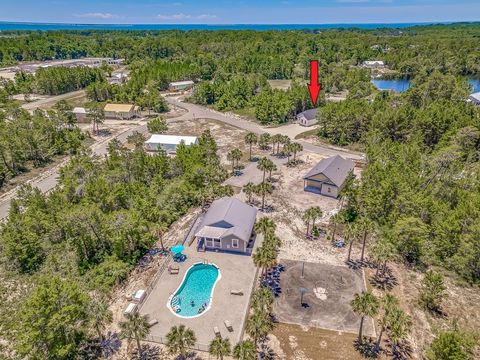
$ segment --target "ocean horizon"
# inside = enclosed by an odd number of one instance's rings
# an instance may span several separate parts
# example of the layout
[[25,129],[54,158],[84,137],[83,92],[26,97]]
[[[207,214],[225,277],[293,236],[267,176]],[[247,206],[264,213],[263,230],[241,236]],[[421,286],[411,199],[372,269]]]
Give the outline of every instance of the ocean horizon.
[[70,30],[182,30],[186,31],[191,30],[253,30],[257,31],[280,30],[300,30],[333,29],[339,28],[343,29],[356,28],[370,30],[386,28],[395,29],[403,29],[416,26],[460,24],[473,24],[477,22],[426,22],[404,23],[342,23],[320,24],[98,24],[76,23],[58,23],[14,22],[0,21],[0,31],[16,31],[20,30],[41,31]]

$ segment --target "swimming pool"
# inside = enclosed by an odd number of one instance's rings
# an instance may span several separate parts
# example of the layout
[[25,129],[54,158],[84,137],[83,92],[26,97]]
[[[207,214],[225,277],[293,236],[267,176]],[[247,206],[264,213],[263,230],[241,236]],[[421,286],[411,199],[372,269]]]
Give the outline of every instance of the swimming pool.
[[202,315],[210,309],[214,289],[217,282],[221,277],[220,270],[216,265],[212,264],[197,263],[193,265],[188,269],[180,286],[170,298],[166,306],[176,315],[180,317],[189,318],[197,317]]

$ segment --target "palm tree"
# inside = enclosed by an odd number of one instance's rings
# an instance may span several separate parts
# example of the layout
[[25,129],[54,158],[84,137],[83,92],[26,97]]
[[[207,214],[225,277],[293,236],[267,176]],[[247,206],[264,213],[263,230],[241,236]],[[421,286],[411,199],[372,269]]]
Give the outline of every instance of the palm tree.
[[249,144],[249,158],[251,162],[252,160],[252,145],[257,143],[258,141],[258,137],[255,133],[251,132],[250,132],[246,134],[245,138],[245,142],[248,146]]
[[315,221],[323,216],[323,213],[320,207],[319,206],[315,206],[310,208],[311,213],[312,225],[312,229],[316,228],[315,227]]
[[235,346],[233,350],[233,355],[234,359],[239,360],[255,360],[257,356],[256,351],[255,344],[250,340],[245,340],[240,342],[236,345]]
[[291,144],[290,150],[292,151],[293,155],[293,163],[295,166],[296,162],[296,157],[297,153],[303,150],[303,146],[300,144],[295,142]]
[[273,190],[273,189],[272,185],[268,183],[262,182],[256,186],[257,192],[262,198],[262,203],[261,207],[262,211],[264,211],[265,203],[265,198],[267,194],[272,194]]
[[264,237],[264,246],[267,247],[274,249],[276,252],[278,249],[281,245],[281,241],[279,237],[275,235],[276,234],[272,231],[270,231],[266,233]]
[[262,233],[265,237],[268,232],[274,232],[276,229],[276,225],[273,220],[265,216],[263,216],[255,223],[254,228],[257,233]]
[[235,151],[238,149],[234,149],[227,153],[227,160],[230,161],[231,161],[232,167],[232,174],[236,173],[235,172],[235,162],[239,160],[237,160],[237,155]]
[[142,315],[138,312],[126,314],[126,320],[119,324],[121,331],[122,338],[135,339],[137,346],[138,353],[141,357],[142,351],[140,341],[146,338],[149,333],[150,329],[148,317],[147,315]]
[[226,356],[230,355],[231,351],[231,349],[230,340],[227,338],[217,337],[213,340],[212,340],[209,346],[209,353],[214,356],[218,359],[223,360],[223,357]]
[[163,241],[163,236],[168,229],[168,227],[163,223],[158,223],[154,228],[152,231],[155,237],[156,236],[160,242],[161,248],[162,248],[162,252],[165,252],[165,249]]
[[364,216],[359,219],[359,225],[363,231],[363,237],[362,244],[361,257],[360,261],[363,262],[364,258],[364,254],[366,245],[366,241],[368,233],[372,226],[372,222],[366,217]]
[[277,145],[277,154],[279,150],[279,145],[282,141],[283,135],[279,134],[274,134],[271,139],[273,147],[272,155],[273,154],[275,154],[275,145]]
[[303,216],[302,218],[307,227],[306,234],[307,238],[310,232],[310,225],[312,218],[312,208],[310,208],[305,211]]
[[268,165],[269,176],[268,180],[271,181],[272,181],[272,172],[277,170],[277,166],[273,163],[273,160],[269,166]]
[[351,262],[351,253],[353,245],[354,242],[357,235],[358,228],[355,223],[347,223],[347,224],[344,231],[345,241],[345,242],[349,244],[347,260],[347,262]]
[[249,318],[246,323],[246,331],[250,337],[254,339],[255,349],[257,348],[258,340],[263,337],[267,335],[273,328],[273,323],[270,314],[264,311],[260,311],[256,310]]
[[261,246],[256,250],[253,256],[253,261],[256,267],[263,269],[261,271],[262,275],[266,273],[267,269],[275,265],[277,256],[275,249],[271,247]]
[[253,308],[258,310],[263,311],[270,313],[272,309],[274,299],[274,295],[272,291],[268,288],[261,287],[252,294],[252,306]]
[[388,261],[394,260],[397,254],[397,250],[395,246],[391,240],[385,237],[382,237],[371,246],[369,253],[369,257],[375,263],[377,267],[376,271],[375,276],[379,276],[380,268],[382,271],[382,275],[385,271],[387,266]]
[[261,134],[258,140],[259,145],[262,150],[264,150],[268,149],[270,142],[271,137],[269,133],[265,133]]
[[337,227],[337,225],[340,219],[341,219],[339,214],[337,213],[331,217],[330,222],[334,223],[333,224],[332,238],[332,242],[336,241],[335,240],[336,233]]
[[292,143],[288,142],[284,144],[283,149],[284,153],[286,153],[287,157],[287,164],[290,164],[290,158],[292,151]]
[[375,345],[375,350],[377,353],[380,349],[380,347],[382,336],[385,330],[391,326],[393,318],[392,316],[398,308],[399,304],[399,301],[394,295],[387,293],[382,300],[384,312],[381,320],[380,321],[381,328]]
[[193,346],[196,341],[196,337],[193,331],[183,325],[173,326],[167,335],[167,346],[171,354],[179,354],[183,359],[187,356],[188,348]]
[[255,191],[255,185],[251,182],[249,182],[243,186],[242,191],[247,195],[248,199],[248,203],[251,203],[252,201],[252,196]]
[[112,323],[113,317],[113,313],[109,310],[109,306],[107,302],[102,300],[93,300],[88,309],[90,314],[89,318],[92,326],[95,330],[99,339],[102,340],[104,339],[103,335],[103,331],[105,328],[106,324]]
[[392,343],[392,353],[395,357],[396,353],[396,348],[401,341],[407,337],[409,332],[412,325],[412,320],[410,316],[405,313],[402,309],[397,308],[393,310],[390,316],[391,318],[389,324],[389,336]]
[[262,182],[265,182],[265,176],[267,171],[274,165],[273,161],[267,158],[268,157],[264,157],[258,161],[257,168],[262,171],[263,171],[263,178]]
[[364,291],[360,294],[355,294],[354,299],[350,302],[353,312],[361,316],[360,326],[359,329],[358,341],[361,345],[363,342],[362,334],[363,328],[364,318],[367,316],[371,317],[375,316],[378,312],[379,308],[379,300],[370,292],[366,292]]

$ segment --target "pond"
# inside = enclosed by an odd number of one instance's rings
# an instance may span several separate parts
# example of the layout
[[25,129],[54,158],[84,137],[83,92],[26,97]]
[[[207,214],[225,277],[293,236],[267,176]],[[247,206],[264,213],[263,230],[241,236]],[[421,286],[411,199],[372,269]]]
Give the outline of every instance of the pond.
[[221,276],[217,265],[198,263],[189,268],[181,284],[175,293],[169,300],[167,307],[176,315],[180,317],[189,318],[200,316],[209,310],[211,305],[212,297],[215,286]]
[[395,92],[401,93],[407,91],[411,84],[410,81],[411,80],[403,79],[386,80],[382,79],[374,79],[370,81],[380,90],[391,90]]

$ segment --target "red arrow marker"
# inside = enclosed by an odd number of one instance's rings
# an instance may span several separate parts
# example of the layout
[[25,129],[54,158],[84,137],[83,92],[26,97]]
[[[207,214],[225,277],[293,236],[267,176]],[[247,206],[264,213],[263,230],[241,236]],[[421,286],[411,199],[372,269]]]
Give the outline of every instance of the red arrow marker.
[[316,105],[318,97],[321,87],[318,80],[318,61],[316,60],[311,60],[310,63],[310,83],[308,86],[309,91],[313,106],[314,107],[316,107]]

